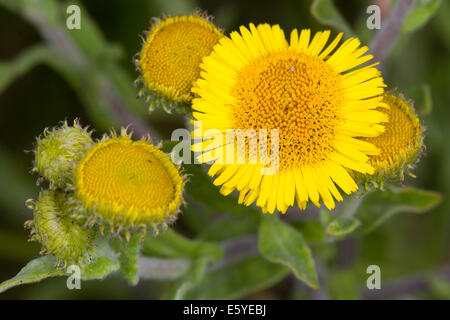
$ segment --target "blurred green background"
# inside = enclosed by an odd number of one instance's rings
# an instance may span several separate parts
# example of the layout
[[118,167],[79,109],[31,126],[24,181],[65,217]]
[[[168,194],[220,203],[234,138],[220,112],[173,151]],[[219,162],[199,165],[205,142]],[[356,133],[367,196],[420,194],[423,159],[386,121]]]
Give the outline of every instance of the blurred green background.
[[[61,120],[79,118],[82,124],[92,126],[98,138],[112,127],[118,128],[131,122],[137,123],[136,132],[150,125],[161,138],[169,138],[173,129],[184,126],[184,119],[178,115],[167,115],[158,110],[148,117],[146,103],[136,98],[137,90],[131,83],[138,76],[131,59],[141,48],[140,35],[149,27],[151,18],[190,12],[199,7],[215,17],[215,23],[227,34],[242,24],[267,22],[280,25],[287,33],[293,28],[311,28],[314,32],[325,28],[310,11],[312,1],[288,0],[217,1],[203,0],[82,1],[78,2],[0,0],[0,282],[12,277],[30,260],[39,254],[39,245],[27,242],[28,236],[22,225],[33,214],[23,206],[25,199],[37,197],[36,177],[28,173],[32,167],[32,154],[24,151],[32,149],[35,138],[47,127],[57,125]],[[417,179],[407,178],[406,183],[424,189],[438,191],[443,195],[442,203],[427,213],[396,215],[367,236],[312,246],[313,254],[320,263],[322,290],[314,293],[288,275],[274,285],[268,285],[234,297],[287,299],[371,297],[371,293],[364,291],[367,265],[376,264],[382,268],[382,285],[393,286],[387,298],[450,298],[450,144],[447,140],[450,136],[450,92],[448,87],[450,71],[450,2],[445,0],[419,29],[402,31],[393,49],[383,62],[383,75],[388,86],[417,99],[417,106],[423,113],[422,120],[427,129],[425,156],[415,171]],[[43,282],[12,289],[0,295],[0,299],[93,298],[161,298],[160,292],[168,285],[166,281],[142,281],[134,288],[116,275],[103,280],[83,282],[83,290],[67,290],[63,278],[48,279]],[[365,28],[366,9],[373,1],[346,0],[334,2],[349,26],[339,28],[351,28],[367,46],[376,32]],[[68,31],[65,27],[65,8],[74,2],[81,6],[82,29]],[[176,226],[179,232],[194,238],[197,232],[185,212]],[[383,8],[383,17],[395,3],[377,1]]]

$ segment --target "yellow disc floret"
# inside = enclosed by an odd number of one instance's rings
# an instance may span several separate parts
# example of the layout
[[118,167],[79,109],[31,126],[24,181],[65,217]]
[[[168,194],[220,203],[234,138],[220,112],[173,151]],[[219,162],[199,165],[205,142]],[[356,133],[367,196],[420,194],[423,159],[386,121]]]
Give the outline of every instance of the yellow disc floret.
[[280,169],[303,164],[313,164],[321,160],[332,152],[332,145],[339,113],[343,100],[343,93],[338,75],[318,57],[291,50],[273,54],[256,60],[243,70],[241,78],[237,82],[235,88],[237,100],[234,110],[236,128],[255,129],[278,128],[280,143]]
[[377,155],[369,156],[369,162],[375,169],[374,177],[366,177],[369,179],[375,179],[381,182],[387,179],[393,179],[404,180],[404,173],[413,168],[417,159],[423,148],[423,142],[424,130],[420,123],[419,119],[416,115],[412,106],[401,96],[396,96],[392,94],[385,94],[383,100],[384,103],[389,106],[389,109],[379,109],[388,115],[389,121],[386,125],[386,131],[377,137],[369,138],[366,140],[378,147],[381,152]]
[[146,140],[134,141],[127,135],[106,139],[96,145],[81,162],[76,171],[76,193],[87,210],[92,211],[99,217],[104,219],[114,226],[122,227],[155,225],[161,223],[170,222],[174,220],[182,200],[183,179],[178,170],[167,155]]
[[192,96],[191,89],[195,80],[199,78],[201,59],[209,54],[222,36],[221,32],[213,25],[207,16],[198,14],[172,17],[162,20],[157,20],[148,34],[137,62],[137,66],[141,72],[141,80],[152,95],[156,97],[155,103],[160,98],[164,98],[163,104],[174,102],[183,104],[190,103]]

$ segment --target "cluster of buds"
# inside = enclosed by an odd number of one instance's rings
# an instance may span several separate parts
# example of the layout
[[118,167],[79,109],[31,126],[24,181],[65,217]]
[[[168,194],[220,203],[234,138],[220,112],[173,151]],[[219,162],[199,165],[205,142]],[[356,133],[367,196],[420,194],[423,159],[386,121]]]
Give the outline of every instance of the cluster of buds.
[[27,207],[33,210],[33,219],[26,222],[24,226],[32,230],[30,240],[42,243],[41,254],[51,254],[58,258],[58,266],[64,267],[69,263],[85,264],[91,262],[95,256],[93,241],[98,237],[123,236],[128,242],[133,232],[146,232],[149,227],[156,234],[162,228],[175,221],[183,202],[182,195],[184,178],[168,156],[152,144],[149,138],[133,141],[130,133],[124,128],[119,135],[114,132],[97,141],[93,140],[89,131],[81,126],[77,120],[70,126],[65,122],[60,126],[53,129],[46,129],[43,135],[37,139],[33,172],[39,173],[38,184],[42,188],[38,199],[31,199],[26,202]]

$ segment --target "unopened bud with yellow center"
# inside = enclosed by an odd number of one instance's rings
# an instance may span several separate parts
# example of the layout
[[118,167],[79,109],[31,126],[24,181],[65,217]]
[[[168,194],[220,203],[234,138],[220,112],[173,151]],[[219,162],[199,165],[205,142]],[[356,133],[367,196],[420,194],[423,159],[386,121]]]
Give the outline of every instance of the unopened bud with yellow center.
[[38,200],[27,200],[27,206],[34,211],[34,219],[26,222],[24,227],[31,228],[31,234],[30,241],[39,241],[42,245],[41,254],[53,254],[58,260],[57,266],[62,267],[72,263],[83,264],[91,261],[92,257],[95,253],[93,249],[92,242],[95,234],[90,230],[78,225],[74,216],[78,213],[79,207],[65,192],[44,190],[40,194]]
[[393,94],[386,93],[383,98],[383,102],[390,108],[379,108],[379,110],[387,113],[389,120],[385,125],[385,131],[380,135],[376,137],[366,138],[366,140],[374,145],[380,150],[380,154],[368,156],[370,165],[374,167],[375,171],[373,175],[363,177],[366,183],[372,182],[376,187],[380,183],[382,188],[384,180],[394,180],[403,181],[405,173],[414,177],[410,170],[414,168],[424,148],[423,140],[424,136],[424,129],[421,125],[412,105],[401,95],[397,96]]
[[76,169],[76,175],[75,191],[88,216],[89,225],[99,221],[100,229],[104,224],[109,225],[114,233],[121,234],[123,230],[127,239],[130,232],[141,228],[145,230],[148,226],[153,227],[156,232],[159,226],[165,226],[175,220],[181,204],[184,181],[178,169],[171,161],[170,157],[164,153],[147,140],[133,141],[124,129],[120,136],[114,135],[105,138],[92,148]]
[[193,84],[200,76],[200,65],[204,57],[209,55],[214,47],[223,36],[220,30],[214,26],[210,17],[200,13],[196,13],[189,15],[181,15],[160,20],[156,19],[144,42],[143,47],[135,64],[142,75],[136,80],[143,83],[144,88],[140,91],[140,95],[147,93],[147,99],[150,103],[150,111],[160,104],[169,113],[178,106],[186,109],[193,97],[191,90]]
[[47,129],[44,132],[42,137],[38,138],[35,150],[35,158],[33,171],[38,172],[41,176],[49,181],[51,188],[63,188],[68,184],[73,183],[73,177],[74,169],[79,161],[94,144],[91,138],[91,132],[84,128],[82,128],[76,119],[71,127],[65,121],[62,125],[51,130]]

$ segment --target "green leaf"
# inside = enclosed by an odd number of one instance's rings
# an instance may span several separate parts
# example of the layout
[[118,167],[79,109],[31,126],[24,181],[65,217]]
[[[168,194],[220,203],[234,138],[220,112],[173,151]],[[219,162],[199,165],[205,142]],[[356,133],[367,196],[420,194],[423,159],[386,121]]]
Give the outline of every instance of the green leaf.
[[402,212],[407,212],[421,214],[431,209],[440,203],[442,198],[440,194],[436,192],[417,189],[412,187],[402,187],[386,186],[385,191],[375,191],[366,195],[359,209],[355,216],[361,221],[361,225],[358,229],[358,233],[366,233],[373,230],[393,215]]
[[242,259],[234,260],[207,273],[202,280],[188,291],[185,296],[186,299],[237,299],[254,292],[271,286],[283,279],[289,272],[285,267],[279,264],[272,263],[260,257],[249,257]]
[[402,25],[401,32],[406,33],[414,31],[425,25],[431,18],[435,14],[441,3],[441,0],[416,0],[414,5],[405,19]]
[[359,227],[360,223],[358,219],[354,217],[362,202],[362,197],[358,195],[354,195],[356,196],[345,197],[343,201],[339,203],[333,211],[329,211],[325,209],[320,209],[320,220],[325,229],[325,233],[329,236],[328,239],[332,241],[338,239],[340,239],[349,234]]
[[427,84],[423,84],[423,85],[409,89],[407,91],[407,97],[413,99],[414,103],[415,110],[420,112],[421,114],[426,115],[430,114],[432,110],[433,104],[432,96],[431,91],[431,87]]
[[310,10],[313,16],[322,24],[334,27],[338,30],[344,32],[347,37],[353,35],[353,32],[344,17],[340,13],[335,6],[333,0],[314,0],[311,6]]
[[333,236],[342,236],[347,235],[351,233],[361,224],[359,220],[355,218],[351,217],[353,218],[345,219],[338,219],[340,218],[335,219],[329,224],[328,225],[326,229],[326,233]]
[[325,242],[327,238],[324,227],[320,221],[309,220],[307,221],[294,221],[290,222],[291,227],[292,226],[300,232],[307,243],[312,244],[321,243]]
[[262,255],[270,261],[279,263],[289,267],[298,278],[314,289],[318,289],[319,285],[316,274],[313,259],[309,248],[300,232],[289,225],[283,222],[276,216],[269,216],[262,219],[258,234],[258,239],[259,249]]
[[176,233],[175,231],[168,229],[165,233],[161,234],[156,238],[149,236],[145,239],[142,250],[144,255],[168,258],[185,258],[196,259],[200,257],[211,257],[212,260],[219,260],[223,255],[223,251],[222,247],[214,243],[188,239]]
[[[0,284],[0,293],[5,291],[13,287],[24,284],[34,283],[50,277],[69,275],[64,269],[59,269],[55,267],[57,264],[57,258],[51,255],[40,257],[31,261],[14,277]],[[111,273],[119,269],[120,265],[117,255],[111,248],[106,240],[100,239],[96,244],[95,251],[96,249],[97,258],[95,262],[81,268],[82,280],[102,279]]]
[[57,261],[56,257],[50,256],[44,256],[35,259],[29,262],[25,267],[21,269],[19,273],[14,277],[1,283],[0,286],[0,293],[19,285],[32,283],[37,282],[49,277],[62,276],[68,274],[64,270],[55,268]]
[[135,285],[139,282],[138,272],[138,268],[137,264],[141,247],[142,233],[135,233],[131,238],[129,242],[122,238],[111,238],[111,244],[115,251],[119,252],[120,272],[126,279],[130,284]]

